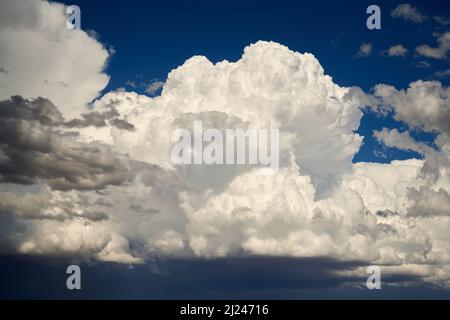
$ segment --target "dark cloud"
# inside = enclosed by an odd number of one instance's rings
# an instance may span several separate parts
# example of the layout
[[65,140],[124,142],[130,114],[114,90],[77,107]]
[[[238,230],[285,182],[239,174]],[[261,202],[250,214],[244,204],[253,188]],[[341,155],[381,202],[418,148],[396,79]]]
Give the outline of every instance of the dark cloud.
[[363,262],[340,262],[326,258],[311,258],[256,257],[184,260],[164,260],[137,266],[131,269],[127,266],[110,263],[81,264],[82,276],[82,290],[68,291],[65,286],[67,266],[78,261],[68,261],[62,258],[51,257],[0,256],[0,280],[4,289],[0,293],[0,298],[6,299],[17,298],[35,299],[40,298],[76,298],[103,299],[238,299],[250,297],[254,299],[294,299],[329,298],[333,299],[352,298],[381,298],[424,297],[432,295],[436,297],[449,297],[449,292],[431,287],[410,286],[403,290],[387,285],[405,281],[415,282],[421,279],[414,276],[404,275],[388,276],[382,277],[383,290],[369,290],[364,287],[367,276],[364,271],[360,276],[349,277],[337,275],[338,271],[350,270],[360,266]]
[[148,209],[146,209],[142,206],[138,204],[131,204],[129,207],[129,209],[139,213],[151,214],[155,214],[161,212],[157,209],[152,209],[154,208]]
[[91,113],[81,115],[83,119],[74,119],[64,124],[68,127],[75,128],[81,128],[91,126],[99,127],[103,127],[106,126],[106,119],[105,115],[98,112],[89,112]]
[[135,129],[134,125],[133,125],[126,121],[121,119],[114,119],[110,121],[110,124],[118,128],[119,129],[131,131]]
[[95,202],[95,206],[96,205],[104,207],[112,207],[113,205],[113,204],[109,202],[102,198],[98,198]]
[[450,216],[450,195],[443,189],[437,190],[439,191],[432,190],[427,187],[422,187],[418,190],[414,189],[409,189],[409,197],[414,200],[413,205],[409,208],[408,212],[408,216],[415,217],[428,217],[430,218],[438,216]]
[[98,127],[104,127],[108,125],[114,126],[118,128],[118,129],[131,131],[136,128],[131,124],[125,120],[117,118],[119,114],[114,107],[110,106],[109,110],[101,112],[93,111],[82,115],[80,119],[74,119],[65,123],[64,126],[71,128],[82,128],[91,126]]
[[[85,190],[100,189],[108,185],[120,185],[130,177],[129,170],[106,145],[95,143],[87,143],[77,142],[71,134],[66,134],[61,132],[63,121],[61,114],[49,100],[41,98],[29,101],[17,96],[0,102],[0,149],[1,153],[0,168],[1,181],[25,184],[33,184],[45,179],[53,189],[66,190],[74,189]],[[86,116],[87,121],[98,122],[97,114]]]
[[237,257],[210,259],[169,261],[162,265],[168,273],[172,275],[180,269],[192,267],[195,271],[192,275],[198,285],[205,286],[212,290],[251,290],[284,289],[329,288],[352,282],[364,283],[367,275],[363,274],[359,277],[339,275],[339,271],[353,270],[365,263],[357,261],[343,262],[328,258],[299,258],[264,256],[251,256],[249,257]]
[[32,100],[27,100],[19,96],[14,96],[9,100],[0,101],[0,118],[2,122],[6,121],[7,119],[16,120],[36,121],[43,125],[58,125],[62,123],[63,119],[62,115],[53,103],[47,99],[39,97],[39,98]]

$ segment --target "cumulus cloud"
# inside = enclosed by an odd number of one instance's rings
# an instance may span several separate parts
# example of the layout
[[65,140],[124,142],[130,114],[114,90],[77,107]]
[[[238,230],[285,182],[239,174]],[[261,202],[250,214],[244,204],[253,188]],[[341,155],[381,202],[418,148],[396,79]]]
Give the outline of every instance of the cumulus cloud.
[[397,45],[391,46],[388,50],[384,51],[383,50],[383,54],[393,57],[405,56],[408,51],[403,45],[399,44]]
[[450,134],[450,103],[449,99],[450,95],[450,88],[443,86],[439,81],[425,81],[419,80],[410,84],[408,89],[404,90],[396,90],[393,86],[385,85],[376,85],[374,92],[375,96],[379,97],[383,106],[395,111],[395,119],[408,123],[411,127],[428,131],[434,131]]
[[[395,110],[397,116],[417,127],[443,131],[445,126],[420,106],[412,109],[423,113],[420,124],[406,118],[412,103],[430,103],[436,89],[435,99],[444,99],[446,90],[438,83],[415,82],[406,93],[387,86],[377,86],[374,97],[368,97],[354,88],[343,88],[333,83],[312,55],[296,53],[276,43],[259,42],[246,48],[240,61],[213,64],[203,57],[194,57],[170,73],[161,96],[150,98],[127,92],[110,92],[94,103],[93,110],[75,121],[66,121],[52,104],[46,99],[28,100],[18,97],[2,102],[1,116],[11,121],[31,122],[38,127],[50,127],[54,141],[69,136],[80,149],[100,145],[111,153],[108,158],[127,156],[127,163],[132,163],[133,174],[126,173],[126,185],[110,182],[90,188],[73,188],[70,192],[53,184],[51,175],[39,175],[39,182],[52,187],[33,194],[25,189],[14,196],[3,192],[0,203],[3,211],[13,215],[17,221],[27,221],[30,229],[12,244],[16,251],[29,254],[74,255],[89,259],[138,264],[154,255],[212,257],[234,256],[238,254],[313,257],[325,256],[342,260],[358,260],[396,266],[401,265],[416,266],[413,271],[428,275],[419,267],[427,263],[427,255],[436,257],[435,242],[445,245],[444,235],[424,231],[422,219],[446,219],[447,181],[442,169],[442,157],[433,156],[434,149],[416,142],[403,133],[382,131],[375,135],[388,146],[413,149],[426,155],[424,160],[396,161],[390,164],[350,163],[362,140],[355,132],[362,114],[358,108],[375,101]],[[174,128],[191,126],[194,120],[201,120],[210,128],[278,126],[281,133],[281,168],[275,175],[261,175],[259,167],[173,166],[169,158],[171,146],[170,134]],[[120,119],[134,126],[133,130],[117,128],[110,119]],[[440,168],[433,180],[425,178],[426,169]],[[39,146],[51,155],[54,149],[52,144],[40,142]],[[28,209],[35,204],[48,202],[36,213]],[[94,161],[81,171],[89,172],[89,165],[100,166]],[[18,204],[18,194],[28,200]],[[34,144],[25,140],[26,147]],[[446,146],[444,140],[437,145]]]
[[[95,193],[100,191],[101,197],[86,203],[108,202],[107,208],[96,208],[96,212],[107,212],[109,219],[101,219],[86,210],[78,214],[66,209],[53,216],[51,210],[44,211],[32,222],[34,231],[17,245],[18,251],[32,253],[67,252],[80,250],[78,246],[63,245],[59,250],[42,237],[52,232],[50,227],[70,232],[82,228],[78,219],[89,220],[89,229],[98,227],[106,233],[104,242],[85,245],[88,254],[111,260],[133,261],[121,254],[129,248],[123,240],[114,240],[121,245],[109,244],[114,239],[126,239],[133,242],[137,252],[129,252],[130,256],[143,258],[156,252],[167,254],[181,254],[201,252],[195,245],[198,236],[190,210],[199,210],[209,202],[210,193],[218,195],[239,177],[258,169],[251,166],[221,167],[175,167],[170,163],[171,131],[180,126],[189,127],[196,118],[204,121],[206,127],[225,128],[236,126],[244,128],[279,128],[283,133],[281,150],[284,169],[279,179],[287,172],[294,174],[299,165],[307,175],[296,177],[309,189],[303,200],[313,204],[316,197],[323,197],[339,180],[341,175],[351,170],[351,159],[360,147],[361,137],[354,133],[358,126],[361,113],[358,102],[350,94],[350,89],[336,86],[311,54],[299,54],[275,43],[260,42],[246,48],[242,59],[236,62],[221,62],[214,65],[203,57],[192,57],[183,65],[170,73],[161,96],[150,98],[127,92],[110,92],[94,103],[93,110],[74,120],[66,121],[51,102],[45,99],[29,100],[18,97],[2,102],[5,123],[14,124],[15,139],[4,138],[5,160],[4,181],[17,184],[45,183],[51,187],[51,198],[56,197],[56,192],[86,192],[95,198]],[[24,208],[6,202],[3,207],[15,213],[17,219],[31,219]],[[118,127],[110,119],[118,119],[133,126],[133,130]],[[231,254],[236,248],[245,249],[247,245],[236,243],[225,250]],[[27,156],[27,161],[13,161],[14,156],[20,159]],[[90,229],[83,240],[90,241]],[[26,128],[31,134],[21,134]]]
[[380,142],[389,147],[393,147],[405,150],[409,150],[418,152],[424,155],[431,152],[432,148],[425,144],[418,142],[412,138],[408,132],[399,132],[398,129],[394,129],[390,130],[386,128],[381,129],[383,130],[378,131],[374,131],[374,137]]
[[429,218],[439,216],[446,216],[450,214],[449,204],[450,181],[449,177],[450,161],[450,147],[448,115],[449,111],[448,92],[449,88],[436,81],[418,81],[411,84],[407,91],[399,90],[389,86],[377,86],[375,92],[393,111],[397,119],[405,122],[411,130],[422,130],[434,132],[437,136],[433,146],[416,140],[406,131],[400,132],[396,129],[389,130],[385,128],[380,131],[375,131],[374,135],[380,142],[389,147],[415,151],[421,154],[424,158],[423,165],[415,185],[408,188],[408,196],[410,203],[406,208],[406,214],[409,216]]
[[26,100],[18,95],[9,100],[0,101],[0,150],[2,156],[0,160],[0,175],[2,182],[9,182],[25,184],[34,184],[43,179],[53,188],[62,190],[73,189],[99,189],[108,184],[119,184],[126,180],[128,175],[128,169],[104,145],[92,143],[89,144],[75,141],[73,134],[58,130],[63,121],[61,114],[55,106],[47,99]]
[[[139,169],[126,186],[107,185],[102,192],[88,191],[87,204],[101,204],[108,213],[108,219],[91,219],[88,214],[73,214],[68,218],[46,218],[47,211],[34,220],[32,232],[26,233],[16,245],[20,252],[46,254],[75,254],[100,260],[127,263],[138,263],[155,254],[182,256],[215,257],[231,256],[244,252],[248,254],[305,257],[327,256],[334,259],[367,261],[392,265],[422,265],[427,262],[425,256],[433,253],[433,241],[443,235],[429,235],[414,218],[447,219],[438,205],[445,204],[445,195],[420,177],[424,166],[424,160],[397,161],[390,164],[350,164],[362,141],[353,131],[358,127],[361,114],[358,108],[374,99],[355,94],[355,88],[342,88],[332,82],[312,55],[293,52],[275,43],[260,42],[245,49],[242,59],[236,62],[221,62],[215,65],[203,57],[194,57],[170,73],[162,95],[152,98],[125,92],[110,92],[94,104],[95,116],[115,110],[114,116],[132,124],[136,130],[120,130],[109,123],[73,126],[79,134],[78,141],[102,143],[140,163]],[[281,149],[284,161],[277,174],[269,176],[261,175],[256,167],[232,169],[222,167],[206,168],[173,167],[168,160],[170,131],[180,126],[188,126],[198,118],[208,126],[220,128],[235,126],[264,127],[267,122],[278,127],[286,138]],[[397,108],[397,89],[379,86],[375,92],[377,98],[390,108]],[[420,200],[413,194],[425,190],[435,195],[430,204]],[[5,208],[15,212],[18,219],[27,219],[26,210],[6,203]],[[61,242],[60,235],[75,232],[83,234],[83,247],[77,243],[75,234]],[[407,138],[402,144],[392,142],[388,145],[421,150]],[[389,144],[388,131],[377,135]],[[316,154],[324,154],[322,162],[317,159]],[[419,266],[413,272],[423,272]],[[57,123],[68,124],[59,118]],[[80,219],[89,223],[80,224]]]
[[422,60],[414,64],[414,67],[421,69],[426,69],[431,67],[431,64],[429,62]]
[[366,57],[370,56],[372,52],[373,46],[371,43],[363,43],[360,47],[358,52],[357,52],[356,56],[362,58],[362,57]]
[[391,17],[403,19],[403,20],[415,23],[420,23],[424,22],[427,18],[427,16],[419,11],[417,8],[405,3],[406,4],[400,4],[392,10],[391,11]]
[[96,40],[81,30],[69,30],[66,26],[65,6],[57,3],[33,0],[1,0],[0,33],[0,65],[5,72],[0,72],[0,100],[8,99],[14,95],[20,95],[26,98],[32,98],[41,97],[49,99],[55,104],[66,118],[72,118],[87,110],[86,105],[99,95],[110,79],[103,71],[109,54],[107,50]]
[[[436,81],[415,81],[404,91],[380,83],[370,96],[360,89],[343,87],[335,83],[312,54],[295,52],[277,43],[260,41],[245,48],[242,57],[235,62],[223,61],[214,64],[203,56],[194,56],[169,73],[160,95],[150,97],[122,90],[107,93],[92,103],[91,109],[78,108],[76,113],[70,113],[73,101],[58,101],[58,95],[37,86],[36,91],[25,92],[19,85],[13,97],[3,97],[0,105],[0,219],[7,226],[0,248],[29,255],[53,255],[130,264],[142,263],[156,257],[220,257],[266,255],[303,258],[322,257],[342,261],[361,261],[360,265],[377,264],[385,266],[387,274],[408,273],[430,282],[450,285],[448,226],[450,222],[448,211],[450,186],[449,89]],[[280,133],[280,169],[272,175],[262,175],[262,168],[254,165],[176,165],[171,162],[172,132],[179,127],[190,130],[196,120],[201,120],[206,128],[278,129]],[[405,122],[410,130],[432,131],[438,136],[432,146],[413,139],[410,132],[384,129],[373,133],[384,146],[418,151],[424,158],[382,163],[351,163],[362,142],[362,137],[356,134],[362,115],[360,108],[368,105],[378,112],[392,112],[397,120]],[[37,21],[50,12],[60,17],[62,6],[31,1],[37,14],[10,22],[11,33],[41,25]],[[94,95],[76,101],[76,106],[83,106],[102,89],[97,81],[102,69],[96,68],[85,76],[98,85]],[[96,42],[83,33],[77,33],[82,44],[95,46]],[[84,82],[68,83],[67,90],[84,91]],[[7,59],[0,61],[9,72],[1,77],[17,72]],[[8,5],[11,14],[27,3],[19,1]],[[352,263],[352,270],[339,271],[349,276],[358,271]],[[371,45],[362,50],[367,57],[371,52]],[[56,38],[69,31],[55,31]],[[0,58],[7,57],[0,47]]]
[[437,40],[438,44],[438,47],[432,47],[428,45],[421,45],[416,48],[416,52],[420,55],[428,58],[441,59],[445,59],[450,49],[450,32],[445,32],[439,36]]

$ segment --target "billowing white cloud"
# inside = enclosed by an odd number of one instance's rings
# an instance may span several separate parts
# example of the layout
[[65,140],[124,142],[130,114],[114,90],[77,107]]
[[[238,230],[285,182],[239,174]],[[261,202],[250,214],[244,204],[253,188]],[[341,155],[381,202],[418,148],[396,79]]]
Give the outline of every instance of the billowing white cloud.
[[95,39],[82,30],[69,30],[66,25],[66,19],[65,6],[57,3],[37,0],[1,0],[0,27],[0,68],[4,71],[0,73],[0,99],[8,99],[14,95],[20,95],[26,98],[34,98],[41,97],[50,99],[67,118],[74,117],[87,110],[87,104],[99,95],[100,91],[104,89],[110,79],[103,71],[109,54],[107,50]]
[[[395,112],[399,120],[405,121],[412,127],[445,131],[445,125],[423,107],[436,99],[445,99],[446,88],[436,82],[414,82],[408,91],[399,91],[390,86],[380,85],[375,88],[374,97],[369,97],[353,88],[342,88],[333,83],[312,55],[295,53],[277,43],[259,42],[246,48],[242,59],[232,63],[225,61],[213,64],[203,57],[194,57],[169,74],[161,95],[153,98],[127,92],[110,92],[94,103],[94,111],[110,122],[104,123],[89,116],[65,129],[66,134],[78,131],[78,143],[100,142],[134,163],[129,183],[125,185],[108,185],[101,192],[81,191],[46,191],[55,207],[63,209],[57,212],[48,209],[35,217],[29,215],[25,204],[20,207],[5,201],[3,207],[15,213],[16,218],[26,222],[30,231],[15,240],[16,251],[33,254],[63,254],[124,263],[140,263],[153,255],[217,257],[244,253],[285,256],[310,257],[327,256],[342,260],[359,260],[386,265],[391,272],[417,273],[432,281],[437,281],[432,273],[447,261],[448,254],[440,255],[448,240],[444,234],[432,229],[429,219],[439,219],[441,223],[448,223],[447,209],[449,185],[445,154],[414,140],[405,132],[383,130],[374,134],[385,146],[414,150],[424,155],[424,160],[395,161],[390,164],[350,163],[353,156],[358,150],[362,139],[352,132],[358,127],[361,114],[358,107],[376,102]],[[197,118],[210,127],[223,128],[236,126],[262,128],[268,125],[280,128],[282,161],[280,170],[274,175],[264,176],[255,167],[197,166],[175,166],[170,163],[171,131],[180,126],[190,127]],[[131,125],[134,129],[130,130],[112,125],[112,116]],[[83,203],[93,211],[107,213],[102,219],[82,209]],[[445,102],[436,102],[438,115],[445,113]],[[65,207],[61,201],[70,198],[75,207]],[[436,143],[443,148],[448,144],[442,136]],[[449,275],[441,274],[438,281],[445,282]],[[84,234],[80,245],[80,237],[73,233]],[[407,117],[416,111],[414,118]],[[65,240],[59,238],[67,233]]]
[[[357,88],[341,87],[333,82],[312,54],[295,52],[277,43],[260,41],[245,48],[242,57],[236,62],[222,61],[215,64],[202,56],[194,56],[168,74],[160,95],[151,97],[123,91],[110,92],[95,101],[91,112],[79,110],[75,119],[69,119],[72,101],[58,103],[58,96],[38,87],[26,93],[19,85],[15,93],[31,99],[5,97],[0,104],[0,121],[15,131],[0,130],[2,140],[0,166],[0,221],[7,233],[2,235],[0,248],[25,254],[55,255],[129,264],[143,263],[155,255],[184,257],[209,257],[257,254],[302,257],[329,257],[386,266],[387,272],[416,274],[433,283],[450,285],[449,215],[450,169],[449,108],[449,89],[438,82],[416,81],[406,90],[398,90],[388,85],[377,85],[371,97]],[[170,160],[172,130],[182,127],[191,130],[194,120],[201,120],[207,128],[277,128],[280,132],[280,169],[272,175],[262,175],[260,167],[241,165],[174,165]],[[384,129],[373,134],[385,146],[418,151],[424,160],[413,159],[385,164],[351,162],[361,145],[362,137],[356,134],[362,114],[360,108],[371,104],[376,111],[391,111],[412,130],[434,131],[438,136],[433,146],[418,142],[407,132]],[[102,68],[89,68],[85,81],[95,81]],[[45,3],[45,14],[52,12],[59,17],[61,6]],[[73,92],[83,91],[84,83],[67,83]],[[101,90],[100,85],[91,98],[75,99],[82,107]],[[34,20],[25,19],[12,28],[22,29]],[[61,167],[51,164],[59,158],[69,165]],[[45,94],[54,103],[35,97]],[[10,64],[1,65],[10,75]],[[97,42],[86,37],[89,44]]]

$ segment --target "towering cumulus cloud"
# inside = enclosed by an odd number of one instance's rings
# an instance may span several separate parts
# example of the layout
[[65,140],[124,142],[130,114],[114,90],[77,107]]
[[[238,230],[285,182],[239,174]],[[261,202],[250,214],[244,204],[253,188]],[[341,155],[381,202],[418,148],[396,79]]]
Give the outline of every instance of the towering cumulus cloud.
[[[261,41],[246,47],[239,61],[212,63],[204,56],[194,56],[169,73],[159,96],[150,97],[122,91],[110,92],[94,101],[92,110],[82,109],[105,85],[108,77],[101,72],[107,53],[100,44],[81,31],[66,35],[65,31],[43,32],[55,26],[43,23],[46,14],[55,15],[54,23],[63,19],[63,6],[42,2],[13,1],[8,10],[19,10],[16,6],[34,6],[34,16],[17,19],[0,32],[0,61],[9,73],[1,74],[0,131],[0,226],[0,247],[4,252],[75,257],[88,260],[110,261],[128,264],[142,263],[156,256],[200,258],[260,255],[302,257],[324,257],[342,261],[358,261],[362,267],[369,264],[382,264],[389,274],[410,274],[440,285],[449,285],[450,238],[447,231],[450,224],[449,144],[448,109],[449,89],[436,82],[414,82],[406,92],[386,85],[376,86],[373,97],[335,84],[312,54],[295,52],[280,44]],[[171,162],[172,132],[178,128],[192,129],[194,121],[201,121],[205,127],[223,130],[227,128],[280,129],[280,169],[272,175],[262,174],[262,167],[246,165],[175,165]],[[413,130],[433,131],[438,137],[432,146],[414,140],[409,132],[384,129],[373,134],[385,146],[418,151],[424,160],[413,159],[385,164],[351,162],[361,145],[362,137],[353,132],[359,127],[363,107],[369,104],[379,113],[390,111]],[[58,66],[69,72],[73,61],[81,70],[76,82],[53,74],[52,53],[42,53],[47,58],[32,67],[39,80],[18,81],[30,72],[21,61],[27,61],[30,50],[16,47],[25,43],[7,41],[21,33],[51,42],[47,35],[56,36],[55,50],[77,49],[92,50],[92,54],[58,57]],[[13,50],[21,53],[14,60],[9,52]],[[59,80],[68,82],[56,90]],[[362,269],[342,272],[366,272]]]
[[65,6],[45,1],[25,0],[1,0],[0,25],[0,66],[4,72],[0,72],[0,99],[6,99],[14,95],[19,95],[29,98],[41,97],[50,99],[66,117],[76,117],[86,108],[86,104],[92,101],[107,84],[109,80],[108,76],[102,72],[109,54],[101,44],[81,30],[69,30],[66,26]]

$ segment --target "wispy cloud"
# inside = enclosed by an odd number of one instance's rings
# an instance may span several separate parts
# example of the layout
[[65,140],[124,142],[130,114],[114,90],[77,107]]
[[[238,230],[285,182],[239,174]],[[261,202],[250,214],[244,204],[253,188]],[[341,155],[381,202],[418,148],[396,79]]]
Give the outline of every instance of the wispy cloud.
[[131,80],[130,80],[126,82],[126,85],[132,88],[137,88],[136,82]]
[[403,20],[415,23],[421,23],[427,20],[427,16],[419,11],[416,7],[414,7],[409,4],[399,4],[398,6],[391,11],[391,17],[403,19]]
[[164,83],[163,81],[156,80],[149,84],[145,90],[145,92],[152,95],[157,93],[159,89],[160,90],[163,87]]
[[450,18],[445,17],[441,16],[433,16],[433,20],[442,26],[448,26],[450,23]]
[[447,70],[440,70],[435,72],[434,75],[435,76],[439,78],[443,78],[450,77],[450,69],[445,69]]
[[429,62],[422,60],[414,64],[414,68],[415,67],[419,69],[426,69],[431,67],[431,64]]

